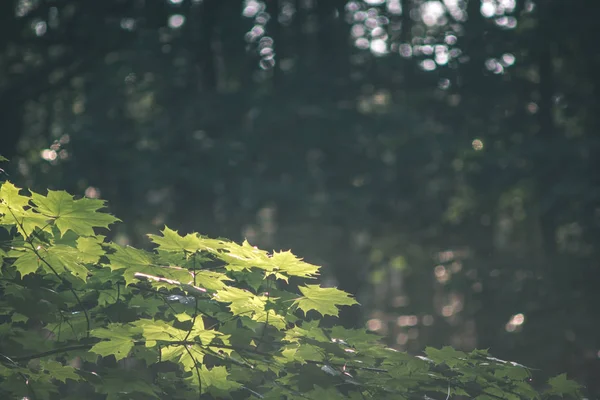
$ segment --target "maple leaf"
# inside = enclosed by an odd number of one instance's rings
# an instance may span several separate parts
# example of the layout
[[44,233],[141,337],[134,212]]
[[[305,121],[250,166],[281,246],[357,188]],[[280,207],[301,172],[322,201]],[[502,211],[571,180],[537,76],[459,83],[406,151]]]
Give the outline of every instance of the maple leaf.
[[10,182],[4,182],[0,188],[0,198],[1,202],[0,207],[0,212],[6,213],[6,207],[10,206],[15,209],[23,208],[29,205],[29,197],[18,194],[22,189],[17,187]]
[[40,360],[40,367],[48,373],[52,378],[57,380],[65,384],[67,379],[71,379],[76,381],[81,379],[74,368],[70,366],[64,366],[59,362],[52,360],[44,361],[46,360]]
[[48,222],[49,218],[41,214],[35,212],[31,209],[29,204],[30,198],[20,194],[21,189],[9,182],[4,182],[0,188],[0,220],[1,224],[15,225],[19,233],[25,238],[29,237],[33,231],[37,228],[47,231],[51,231]]
[[427,347],[425,350],[425,355],[432,360],[437,364],[444,363],[450,367],[454,367],[466,363],[466,352],[458,351],[453,348],[449,346],[446,346],[441,349],[437,349],[432,347]]
[[108,228],[109,225],[120,220],[112,215],[106,213],[98,212],[98,210],[105,207],[104,200],[85,198],[76,200],[65,191],[56,191],[48,190],[47,197],[32,191],[32,201],[35,205],[34,209],[41,214],[47,217],[54,219],[56,226],[63,235],[69,230],[83,236],[90,236],[94,235],[94,227]]
[[580,392],[581,386],[577,383],[573,381],[568,379],[566,374],[561,374],[548,380],[550,387],[546,392],[547,394],[556,395],[562,397],[567,396],[580,397]]
[[339,311],[337,306],[350,306],[359,303],[347,293],[336,288],[323,288],[318,285],[308,285],[304,286],[300,286],[299,289],[304,296],[295,300],[294,304],[306,313],[311,310],[315,310],[323,316],[327,315],[338,316]]
[[189,379],[194,386],[198,386],[202,388],[202,393],[211,392],[217,392],[214,394],[221,395],[231,392],[241,387],[240,383],[228,379],[229,373],[225,366],[219,366],[209,369],[203,365],[199,368],[200,382],[198,382],[198,378],[196,373],[193,373]]
[[79,252],[79,257],[82,262],[93,264],[98,262],[100,257],[105,254],[105,252],[100,245],[101,241],[94,237],[79,237],[77,240],[77,248]]
[[97,343],[89,350],[104,357],[114,355],[117,361],[126,357],[127,357],[134,345],[134,337],[139,334],[139,330],[137,330],[131,326],[113,323],[108,325],[107,328],[101,328],[95,329],[90,332],[91,336],[102,339],[108,339]]
[[158,250],[169,252],[177,252],[184,251],[192,253],[205,249],[200,240],[197,234],[188,234],[184,236],[179,235],[177,231],[171,229],[166,226],[161,232],[163,235],[162,237],[157,235],[149,234],[148,236],[152,242],[158,245]]
[[[152,283],[156,288],[169,286],[170,281],[173,285],[190,284],[193,280],[193,276],[190,270],[177,267],[156,265],[153,254],[148,252],[127,246],[125,247],[113,244],[110,246],[115,252],[107,255],[110,262],[109,266],[113,270],[117,270],[124,269],[123,276],[127,285],[137,281],[136,274],[142,274],[149,277],[156,277],[157,279]],[[161,280],[160,278],[167,278]]]
[[267,303],[267,296],[257,296],[246,290],[233,287],[229,287],[225,290],[217,291],[215,299],[222,302],[230,302],[229,308],[234,315],[239,315],[246,316],[257,322],[267,323],[279,329],[285,328],[286,324],[285,318],[274,311],[266,309]]
[[211,290],[223,290],[226,286],[224,282],[227,281],[234,281],[226,275],[222,273],[213,271],[209,271],[201,270],[194,273],[196,277],[196,283],[204,288]]
[[23,251],[13,250],[8,254],[14,257],[17,257],[13,265],[15,266],[22,276],[36,272],[40,267],[47,273],[52,273],[55,271],[59,274],[66,272],[86,282],[89,271],[85,265],[85,262],[90,260],[90,255],[82,253],[76,248],[65,245],[55,245],[47,248],[38,248],[38,254],[30,250]]
[[297,257],[289,251],[283,251],[281,252],[274,252],[270,260],[273,265],[281,272],[283,272],[290,276],[294,276],[308,278],[315,277],[318,273],[320,267],[308,263]]
[[131,324],[142,329],[143,336],[147,342],[146,347],[153,347],[157,341],[182,341],[188,333],[186,331],[176,328],[167,322],[161,320],[139,319]]
[[215,255],[228,264],[224,267],[230,271],[250,271],[253,267],[269,271],[273,271],[274,267],[270,260],[267,252],[251,245],[248,241],[244,241],[241,245],[231,242],[226,243],[222,252],[219,252]]

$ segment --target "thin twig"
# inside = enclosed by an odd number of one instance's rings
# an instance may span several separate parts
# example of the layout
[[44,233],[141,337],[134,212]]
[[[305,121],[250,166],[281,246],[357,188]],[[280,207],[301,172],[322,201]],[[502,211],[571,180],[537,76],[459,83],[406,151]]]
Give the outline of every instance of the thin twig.
[[202,395],[202,384],[201,377],[198,365],[198,361],[196,360],[187,346],[188,345],[184,345],[184,348],[192,359],[194,363],[195,368],[198,380],[198,398],[201,399]]
[[[27,377],[27,376],[20,372],[16,372],[24,381],[25,385],[27,388],[30,394],[32,400],[36,400],[37,398],[36,394]],[[11,365],[15,367],[20,368],[20,367],[14,359],[10,357],[0,354],[0,358],[1,357],[7,360]]]
[[[195,303],[194,308],[194,314],[193,316],[191,325],[184,339],[184,341],[188,339],[192,331],[193,330],[199,313],[198,308],[198,297],[194,296]],[[195,254],[191,257],[193,257],[193,286],[195,287],[197,283],[196,281],[197,277],[196,270],[196,259]],[[185,249],[184,251],[184,257],[185,255]]]

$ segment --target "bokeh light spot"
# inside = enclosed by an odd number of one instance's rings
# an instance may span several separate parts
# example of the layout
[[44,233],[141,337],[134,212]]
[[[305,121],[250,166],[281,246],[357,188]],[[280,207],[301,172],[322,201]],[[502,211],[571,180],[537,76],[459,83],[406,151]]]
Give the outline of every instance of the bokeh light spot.
[[170,16],[168,22],[169,27],[173,28],[174,29],[180,28],[185,22],[185,18],[183,15],[177,14],[173,14],[175,15]]

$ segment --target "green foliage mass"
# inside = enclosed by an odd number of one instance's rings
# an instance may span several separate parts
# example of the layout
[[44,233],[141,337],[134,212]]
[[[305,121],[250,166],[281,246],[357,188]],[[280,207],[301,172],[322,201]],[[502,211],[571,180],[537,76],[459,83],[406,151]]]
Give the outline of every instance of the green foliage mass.
[[48,191],[47,195],[23,191],[7,181],[0,187],[0,224],[9,232],[10,240],[2,244],[0,286],[0,398],[59,399],[92,398],[105,399],[194,399],[198,398],[323,399],[345,398],[360,399],[474,398],[481,400],[506,399],[579,398],[579,386],[561,374],[540,387],[530,384],[530,371],[522,365],[493,358],[484,349],[466,353],[447,347],[440,349],[427,348],[424,356],[415,356],[384,347],[375,334],[324,323],[323,316],[338,316],[339,307],[357,303],[350,295],[336,288],[326,288],[314,283],[320,269],[287,252],[268,253],[249,244],[209,238],[195,233],[183,236],[166,226],[160,235],[149,235],[155,250],[148,251],[111,243],[97,233],[119,220],[101,210],[103,201],[85,198],[77,199],[63,191]]

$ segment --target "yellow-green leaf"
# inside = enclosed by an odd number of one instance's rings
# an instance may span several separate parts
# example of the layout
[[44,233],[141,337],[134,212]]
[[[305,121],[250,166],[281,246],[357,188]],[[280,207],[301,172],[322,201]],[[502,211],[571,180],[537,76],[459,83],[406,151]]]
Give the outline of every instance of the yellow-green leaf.
[[200,239],[197,234],[188,234],[183,237],[176,231],[166,227],[161,232],[164,236],[151,235],[153,234],[148,235],[152,242],[158,245],[159,250],[170,252],[186,252],[193,253],[203,249]]
[[316,311],[324,316],[327,315],[338,316],[339,311],[337,306],[350,306],[359,303],[347,293],[336,288],[323,288],[318,285],[308,285],[306,286],[300,286],[299,289],[303,295],[303,297],[296,299],[294,303],[305,313],[312,310]]
[[69,229],[78,234],[84,236],[90,236],[94,235],[94,228],[99,227],[108,228],[109,225],[120,220],[107,213],[97,211],[105,206],[104,200],[85,198],[76,200],[65,191],[55,191],[49,190],[47,197],[32,191],[32,200],[35,205],[34,209],[40,213],[55,220],[55,224],[63,235]]
[[134,339],[139,333],[140,331],[129,325],[114,324],[110,324],[105,328],[100,328],[92,330],[90,333],[94,337],[102,339],[108,339],[95,344],[90,350],[91,351],[104,357],[111,355],[114,355],[117,360],[127,357],[134,345]]

